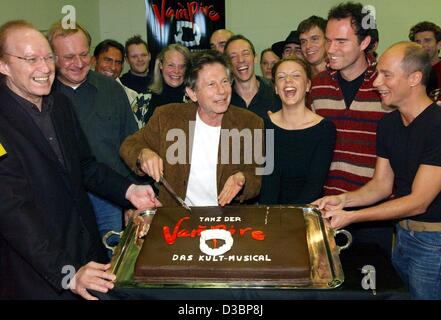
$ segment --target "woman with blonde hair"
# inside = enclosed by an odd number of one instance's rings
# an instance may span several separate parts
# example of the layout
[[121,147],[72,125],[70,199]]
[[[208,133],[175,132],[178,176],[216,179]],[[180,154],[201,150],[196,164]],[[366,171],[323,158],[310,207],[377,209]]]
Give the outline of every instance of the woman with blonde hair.
[[190,58],[190,50],[181,44],[171,44],[161,50],[156,59],[153,80],[149,87],[148,94],[138,96],[138,102],[133,111],[139,123],[143,123],[140,127],[147,123],[156,108],[165,104],[185,102],[185,90],[184,79],[186,67]]

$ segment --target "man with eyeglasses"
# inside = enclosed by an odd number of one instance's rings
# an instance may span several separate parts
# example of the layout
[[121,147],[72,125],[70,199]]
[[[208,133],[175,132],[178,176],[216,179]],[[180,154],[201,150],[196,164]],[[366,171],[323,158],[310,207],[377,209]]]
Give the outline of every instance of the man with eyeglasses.
[[94,215],[85,189],[91,190],[124,206],[130,206],[130,202],[139,209],[160,205],[157,201],[151,187],[135,185],[103,164],[96,161],[78,123],[69,99],[60,93],[50,93],[55,76],[54,56],[47,40],[38,30],[25,21],[11,21],[0,27],[0,72],[2,83],[0,87],[0,128],[1,144],[7,153],[0,158],[0,299],[75,299],[77,294],[86,299],[95,299],[94,295],[106,292],[113,287],[115,276],[111,273],[106,254],[99,237]]
[[[76,29],[63,29],[61,22],[56,22],[49,30],[48,39],[57,57],[56,65],[57,73],[53,88],[54,91],[64,93],[71,101],[80,124],[87,138],[95,157],[125,177],[130,177],[130,171],[119,157],[119,147],[126,137],[135,132],[138,128],[126,95],[123,89],[117,82],[90,69],[91,58],[89,52],[91,41],[89,33],[80,24],[76,23]],[[90,194],[101,236],[111,230],[122,231],[122,212],[121,207],[104,199],[99,194]]]

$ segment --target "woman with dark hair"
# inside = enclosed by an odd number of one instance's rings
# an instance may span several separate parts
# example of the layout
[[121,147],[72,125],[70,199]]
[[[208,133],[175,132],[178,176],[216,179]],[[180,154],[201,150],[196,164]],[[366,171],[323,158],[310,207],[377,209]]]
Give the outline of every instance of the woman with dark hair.
[[267,48],[261,52],[260,60],[260,64],[262,75],[262,77],[270,82],[272,81],[272,68],[276,62],[280,60],[280,58],[273,52],[271,48]]
[[[270,156],[274,156],[274,169],[271,174],[263,176],[260,203],[265,204],[302,204],[309,203],[321,195],[324,183],[327,176],[335,144],[336,130],[332,122],[312,112],[305,104],[305,97],[311,86],[311,73],[309,65],[304,61],[295,57],[289,57],[278,61],[272,69],[275,91],[279,96],[282,102],[282,109],[269,115],[265,120],[266,130],[274,130],[274,154],[267,154],[267,162]],[[266,146],[273,141],[269,139]],[[266,148],[269,153],[271,148]]]

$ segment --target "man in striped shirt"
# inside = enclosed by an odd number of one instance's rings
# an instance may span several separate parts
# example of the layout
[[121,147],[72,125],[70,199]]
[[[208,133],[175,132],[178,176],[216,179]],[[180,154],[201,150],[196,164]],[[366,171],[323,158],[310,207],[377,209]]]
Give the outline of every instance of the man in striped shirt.
[[[335,150],[328,177],[324,189],[324,195],[336,195],[357,189],[369,181],[373,176],[376,157],[376,131],[378,122],[390,109],[382,105],[379,94],[372,85],[377,75],[374,64],[368,57],[367,53],[371,46],[370,28],[364,28],[364,24],[368,19],[369,12],[363,13],[363,6],[359,3],[341,3],[330,10],[326,29],[327,51],[329,62],[329,69],[319,74],[313,78],[311,92],[312,109],[320,115],[333,121],[337,129],[337,136]],[[368,227],[367,237],[385,246],[387,253],[390,253],[391,228],[386,238],[382,239],[383,235],[374,235]]]

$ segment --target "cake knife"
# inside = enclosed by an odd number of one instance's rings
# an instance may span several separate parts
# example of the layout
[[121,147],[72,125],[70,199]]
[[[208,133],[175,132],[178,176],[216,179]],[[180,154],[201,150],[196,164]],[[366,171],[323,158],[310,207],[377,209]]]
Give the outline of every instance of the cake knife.
[[164,186],[167,190],[178,203],[186,209],[191,212],[191,209],[185,202],[182,198],[178,196],[174,190],[168,182],[162,175],[160,178],[160,181]]

